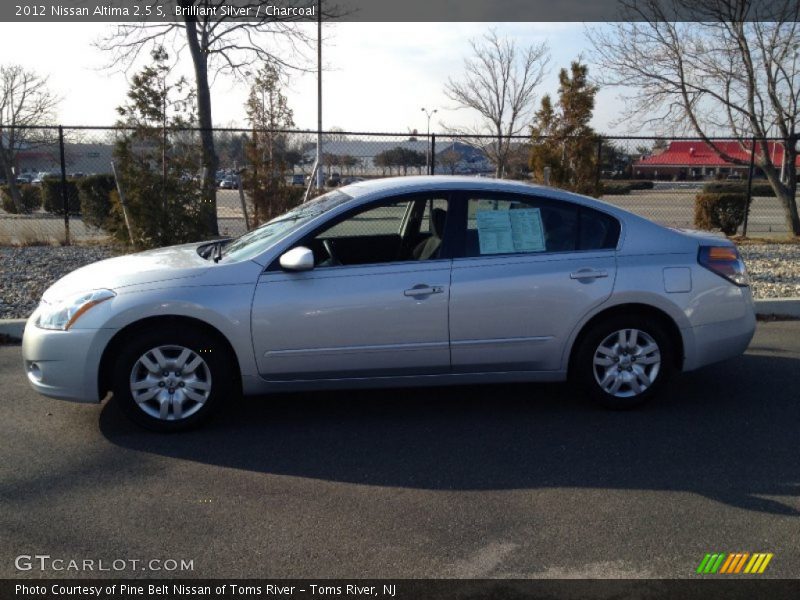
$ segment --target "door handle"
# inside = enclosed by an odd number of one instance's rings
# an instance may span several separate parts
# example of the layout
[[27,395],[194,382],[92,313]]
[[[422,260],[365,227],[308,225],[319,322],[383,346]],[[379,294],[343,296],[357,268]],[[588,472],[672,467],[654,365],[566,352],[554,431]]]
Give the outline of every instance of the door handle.
[[443,286],[429,286],[425,284],[419,284],[411,288],[404,291],[404,295],[408,297],[416,297],[425,296],[433,294],[443,293],[444,289]]
[[606,270],[598,269],[594,269],[586,268],[570,273],[570,278],[579,280],[582,279],[595,279],[608,277],[608,273]]

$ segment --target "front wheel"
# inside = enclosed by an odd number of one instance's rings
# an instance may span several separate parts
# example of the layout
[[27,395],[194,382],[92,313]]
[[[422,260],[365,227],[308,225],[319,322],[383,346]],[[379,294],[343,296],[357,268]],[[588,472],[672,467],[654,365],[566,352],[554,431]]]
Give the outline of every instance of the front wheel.
[[201,331],[194,331],[176,327],[168,327],[141,333],[123,347],[115,363],[113,382],[114,399],[129,418],[143,427],[162,432],[182,430],[194,427],[209,416],[215,408],[236,390],[228,351],[213,337]]
[[614,409],[626,409],[639,406],[658,393],[671,374],[674,361],[673,349],[669,336],[658,321],[641,316],[619,316],[594,325],[581,340],[573,367],[573,377],[591,398],[603,406]]

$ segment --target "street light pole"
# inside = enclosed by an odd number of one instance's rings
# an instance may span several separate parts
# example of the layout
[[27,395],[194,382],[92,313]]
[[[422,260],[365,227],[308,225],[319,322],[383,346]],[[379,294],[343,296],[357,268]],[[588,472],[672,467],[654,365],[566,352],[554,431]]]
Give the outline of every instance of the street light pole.
[[430,124],[432,116],[438,112],[438,109],[434,109],[431,111],[422,106],[421,111],[425,113],[427,117],[426,152],[426,166],[429,172],[430,170],[431,163],[430,148]]
[[317,20],[318,46],[317,50],[318,68],[318,122],[317,143],[316,162],[317,166],[316,179],[316,187],[321,190],[323,186],[322,155],[322,129],[323,125],[322,110],[322,9],[321,11],[322,0],[317,0]]

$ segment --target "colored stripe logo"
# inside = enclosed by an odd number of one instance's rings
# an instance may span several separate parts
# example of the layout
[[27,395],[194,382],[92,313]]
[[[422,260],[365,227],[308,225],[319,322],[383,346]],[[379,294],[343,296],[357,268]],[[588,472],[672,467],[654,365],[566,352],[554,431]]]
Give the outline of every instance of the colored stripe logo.
[[701,574],[760,574],[764,572],[775,554],[769,553],[757,553],[740,552],[736,553],[707,553],[697,568],[696,573]]

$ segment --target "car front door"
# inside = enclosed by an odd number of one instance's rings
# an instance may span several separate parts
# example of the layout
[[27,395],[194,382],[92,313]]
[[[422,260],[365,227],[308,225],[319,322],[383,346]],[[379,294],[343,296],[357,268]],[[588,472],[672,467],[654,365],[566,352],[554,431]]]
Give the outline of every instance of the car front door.
[[470,192],[451,203],[451,218],[459,220],[458,246],[455,250],[451,281],[450,323],[452,372],[548,371],[560,369],[565,342],[581,317],[608,298],[613,288],[616,272],[615,249],[619,235],[619,222],[604,213],[570,203],[524,195]]
[[447,198],[439,197],[414,197],[376,203],[360,209],[315,232],[300,244],[313,250],[316,265],[311,271],[287,272],[274,265],[263,273],[257,286],[252,309],[252,328],[255,353],[261,377],[272,380],[309,380],[435,374],[449,372],[448,305],[451,260],[443,257],[435,238],[443,237],[447,211]]

